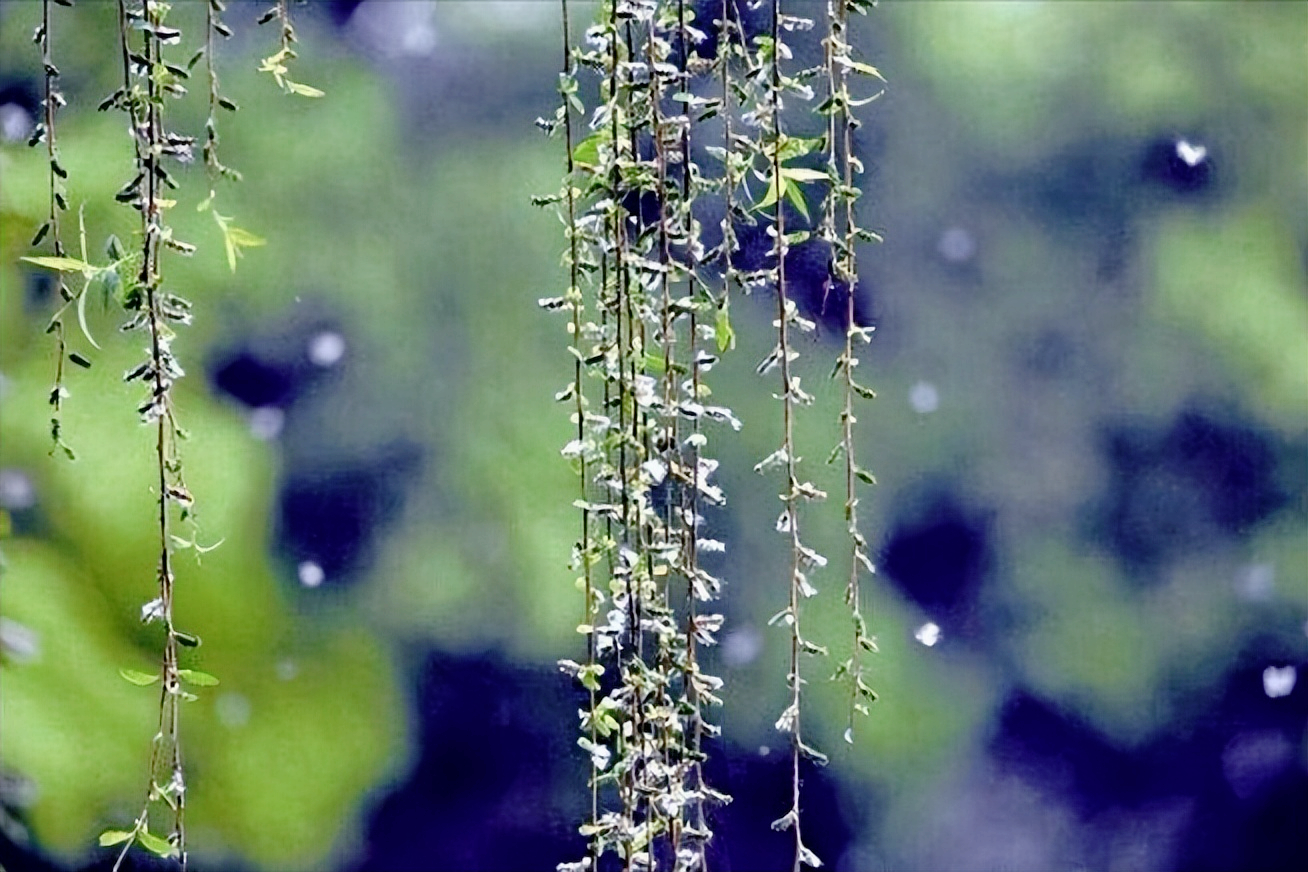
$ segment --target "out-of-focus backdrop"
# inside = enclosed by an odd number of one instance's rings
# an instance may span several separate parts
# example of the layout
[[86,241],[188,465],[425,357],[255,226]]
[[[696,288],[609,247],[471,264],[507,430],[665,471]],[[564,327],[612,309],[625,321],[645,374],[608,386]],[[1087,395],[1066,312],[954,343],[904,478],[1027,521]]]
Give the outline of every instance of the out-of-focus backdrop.
[[[859,310],[877,329],[863,366],[880,396],[860,413],[859,450],[878,477],[861,510],[880,565],[865,601],[880,646],[871,677],[881,698],[845,745],[845,698],[811,665],[814,737],[833,763],[806,776],[806,840],[836,870],[1308,869],[1308,6],[1302,3],[884,2],[854,29],[856,45],[890,80],[856,142],[867,168],[863,216],[887,241],[863,250]],[[209,192],[201,165],[184,168],[175,225],[201,252],[168,261],[168,280],[195,302],[195,323],[177,340],[186,464],[209,554],[178,564],[178,620],[205,638],[192,663],[223,680],[184,712],[190,833],[196,869],[543,870],[579,855],[585,762],[574,743],[578,700],[553,661],[578,654],[581,603],[566,566],[575,529],[566,413],[552,398],[572,373],[561,323],[534,305],[561,287],[562,225],[528,198],[557,188],[563,148],[532,125],[553,109],[561,42],[555,2],[364,1],[296,4],[300,79],[327,92],[319,101],[283,95],[256,67],[277,36],[252,22],[267,4],[233,3],[219,70],[241,112],[220,118],[221,154],[246,180],[219,184],[214,209],[269,240],[229,272],[213,218],[192,208]],[[0,16],[0,499],[3,514],[0,860],[9,870],[106,867],[95,834],[130,821],[141,799],[156,696],[119,680],[118,667],[151,670],[160,639],[137,619],[152,591],[151,440],[135,418],[136,388],[119,380],[140,349],[96,303],[87,311],[98,352],[72,326],[69,341],[95,365],[71,372],[64,430],[79,460],[48,456],[52,281],[18,261],[48,206],[44,151],[26,148],[41,92],[35,0],[3,0]],[[777,442],[778,409],[752,368],[770,346],[771,302],[757,297],[734,305],[739,346],[715,372],[714,390],[746,424],[718,473],[729,503],[707,520],[726,544],[726,630],[714,664],[728,682],[710,777],[737,800],[718,814],[718,869],[788,869],[784,836],[767,828],[788,807],[783,738],[772,728],[785,694],[782,638],[765,624],[787,596],[772,486],[750,470]],[[69,104],[58,129],[74,212],[83,206],[93,258],[110,232],[129,240],[136,213],[111,201],[131,172],[123,119],[94,108],[118,83],[113,4],[87,0],[56,14],[55,50]],[[829,567],[811,611],[818,640],[843,645],[842,568]],[[805,384],[824,382],[840,336],[816,296],[801,301],[825,328],[801,352]],[[798,435],[817,467],[836,435],[835,387],[802,415]],[[814,538],[836,554],[842,527],[833,508]],[[200,33],[202,4],[179,2],[174,13]],[[596,5],[572,3],[578,33]]]

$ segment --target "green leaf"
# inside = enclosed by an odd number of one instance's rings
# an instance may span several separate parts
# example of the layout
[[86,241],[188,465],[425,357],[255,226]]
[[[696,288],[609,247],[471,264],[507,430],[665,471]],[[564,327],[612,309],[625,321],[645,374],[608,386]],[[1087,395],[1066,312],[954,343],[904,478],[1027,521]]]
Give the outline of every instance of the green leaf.
[[229,269],[234,272],[236,268],[236,262],[243,254],[242,249],[248,247],[258,247],[266,244],[266,240],[244,229],[231,224],[232,219],[213,210],[213,216],[223,235]]
[[325,92],[317,88],[293,81],[289,79],[285,79],[285,83],[288,90],[292,93],[311,98],[319,98],[323,96]]
[[801,190],[799,186],[788,180],[785,181],[785,196],[803,216],[807,221],[810,217],[806,203]]
[[137,834],[137,841],[143,847],[162,858],[171,858],[178,855],[177,847],[167,840],[145,830]]
[[593,168],[599,164],[599,150],[602,143],[609,140],[609,135],[606,130],[592,134],[584,139],[574,148],[572,157],[575,165]]
[[90,344],[97,349],[101,348],[90,333],[86,318],[86,300],[90,295],[87,287],[83,287],[77,298],[77,316],[79,327]]
[[828,181],[830,177],[826,172],[802,167],[781,167],[781,174],[784,178],[802,182],[811,181]]
[[266,244],[266,239],[258,236],[242,228],[234,226],[229,226],[227,231],[228,235],[237,246],[242,247],[258,247]]
[[815,138],[784,137],[777,150],[778,159],[781,163],[812,153],[821,149],[823,141],[821,137]]
[[578,676],[580,683],[589,690],[598,691],[600,687],[599,678],[604,673],[604,667],[599,664],[592,664],[582,668]]
[[724,305],[717,310],[715,322],[715,335],[719,354],[735,346],[735,333],[730,323],[728,308]]
[[76,272],[85,274],[94,268],[90,264],[80,259],[65,257],[24,257],[19,258],[23,261],[29,262],[39,266],[64,272]]
[[606,712],[597,713],[595,720],[595,726],[598,734],[606,738],[619,729],[620,725],[616,719]]
[[99,835],[99,845],[103,847],[107,847],[122,843],[132,839],[134,836],[134,831],[112,830],[106,830]]
[[858,72],[872,76],[882,81],[886,81],[884,77],[877,68],[862,62],[854,61],[848,61],[847,65]]
[[778,201],[780,195],[779,178],[775,176],[771,176],[768,180],[768,188],[762,199],[753,206],[754,210],[761,211],[774,204]]
[[219,680],[215,676],[198,670],[181,669],[178,674],[181,679],[191,684],[198,686],[214,686],[219,684]]
[[158,681],[160,677],[157,673],[153,674],[125,668],[120,668],[119,672],[122,677],[130,683],[139,686],[148,686]]

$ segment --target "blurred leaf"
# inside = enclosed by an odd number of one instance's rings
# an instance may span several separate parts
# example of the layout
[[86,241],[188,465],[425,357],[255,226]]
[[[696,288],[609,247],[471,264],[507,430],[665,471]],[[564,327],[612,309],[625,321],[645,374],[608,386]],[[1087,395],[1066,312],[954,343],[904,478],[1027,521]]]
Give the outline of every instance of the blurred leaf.
[[884,76],[880,73],[878,69],[868,64],[856,61],[844,60],[842,64],[858,72],[872,76],[885,82]]
[[723,305],[717,311],[715,319],[715,335],[718,351],[722,353],[735,347],[736,339],[734,330],[731,325],[727,306]]
[[152,674],[130,669],[120,668],[118,673],[128,682],[138,686],[148,686],[154,683],[161,678],[158,674]]
[[585,138],[574,148],[573,155],[574,164],[591,168],[597,167],[599,160],[599,151],[601,143],[609,141],[610,135],[607,131],[598,131]]
[[311,98],[318,98],[323,97],[325,92],[317,88],[304,84],[285,79],[285,83],[289,91],[292,93]]
[[244,229],[231,224],[232,218],[213,211],[212,214],[223,235],[227,261],[231,271],[235,272],[237,260],[243,256],[242,248],[253,247],[259,247],[266,244],[266,240]]
[[822,147],[822,138],[804,138],[783,136],[782,141],[777,150],[777,157],[781,164],[799,157],[819,151]]
[[40,266],[64,272],[76,272],[86,274],[90,272],[93,268],[90,264],[82,260],[66,257],[31,257],[23,256],[21,260]]
[[116,830],[106,830],[99,835],[99,845],[103,847],[108,847],[128,841],[134,837],[134,832],[130,831]]
[[140,845],[161,858],[171,858],[178,855],[177,848],[169,841],[147,831],[140,831],[135,838]]

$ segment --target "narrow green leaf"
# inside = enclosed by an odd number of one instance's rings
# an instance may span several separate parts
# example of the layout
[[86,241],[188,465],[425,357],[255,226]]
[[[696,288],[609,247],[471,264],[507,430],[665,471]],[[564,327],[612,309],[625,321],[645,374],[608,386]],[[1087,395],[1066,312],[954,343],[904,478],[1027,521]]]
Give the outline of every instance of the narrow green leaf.
[[219,684],[219,680],[215,676],[198,670],[183,669],[178,672],[180,679],[197,686],[214,686]]
[[125,842],[133,838],[135,834],[131,831],[115,830],[106,830],[99,835],[99,845],[103,847],[108,847]]
[[92,269],[90,264],[80,259],[65,257],[24,257],[19,258],[23,261],[29,262],[39,266],[64,272],[73,272],[84,273]]
[[130,683],[139,686],[148,686],[159,680],[160,676],[157,674],[152,674],[130,669],[120,668],[119,672],[122,677]]
[[791,179],[802,182],[807,181],[827,181],[830,177],[826,172],[802,167],[781,167],[781,174],[784,178]]
[[285,83],[289,91],[292,93],[311,98],[319,98],[324,96],[324,92],[317,88],[293,81],[289,79],[285,79]]
[[79,326],[83,334],[91,345],[97,349],[101,348],[90,333],[86,318],[86,301],[89,296],[88,288],[84,287],[78,295],[77,302],[77,317]]
[[234,226],[228,226],[228,234],[234,243],[240,247],[258,247],[267,244],[265,239],[242,228]]
[[848,66],[861,73],[872,76],[885,82],[884,76],[880,73],[878,69],[868,64],[856,61],[849,61]]
[[803,216],[807,221],[809,218],[809,212],[802,192],[799,186],[787,179],[785,182],[785,196]]
[[171,858],[178,855],[177,847],[167,840],[145,830],[137,834],[137,840],[140,845],[161,858]]
[[768,188],[764,196],[754,207],[755,210],[761,211],[774,204],[778,201],[780,195],[779,178],[775,176],[771,176],[768,181]]

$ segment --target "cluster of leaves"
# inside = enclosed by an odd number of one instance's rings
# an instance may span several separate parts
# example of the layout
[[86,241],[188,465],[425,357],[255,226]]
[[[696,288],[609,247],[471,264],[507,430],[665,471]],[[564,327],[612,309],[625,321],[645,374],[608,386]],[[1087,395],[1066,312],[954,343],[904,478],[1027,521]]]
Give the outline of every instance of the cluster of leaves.
[[[800,539],[800,505],[826,496],[802,476],[792,431],[795,411],[813,400],[793,373],[795,331],[814,331],[788,294],[785,274],[788,249],[817,235],[831,251],[830,281],[843,283],[848,296],[847,338],[834,375],[844,374],[843,438],[832,457],[846,456],[846,508],[853,558],[848,594],[855,626],[855,652],[838,669],[855,687],[852,712],[876,696],[864,679],[858,651],[875,649],[858,606],[858,572],[872,569],[865,538],[858,532],[854,480],[873,480],[854,458],[852,397],[872,393],[854,380],[852,343],[871,336],[854,322],[855,245],[872,236],[854,222],[854,106],[847,80],[850,71],[880,77],[875,69],[854,59],[845,36],[849,9],[865,11],[868,3],[835,0],[829,5],[825,65],[790,73],[784,34],[814,27],[772,3],[770,33],[746,40],[736,3],[725,0],[712,23],[699,23],[680,0],[610,0],[586,35],[586,49],[570,48],[564,2],[565,61],[558,112],[539,125],[567,139],[568,169],[563,190],[538,202],[557,205],[568,232],[569,291],[540,305],[568,313],[575,378],[557,397],[572,404],[576,436],[563,450],[580,474],[581,535],[572,560],[585,601],[586,660],[560,662],[590,693],[579,740],[591,762],[592,815],[581,831],[590,841],[589,855],[568,869],[591,869],[611,849],[626,868],[705,868],[706,802],[729,801],[704,783],[702,739],[717,734],[703,707],[717,703],[721,680],[702,671],[697,648],[713,644],[724,618],[706,609],[720,595],[721,581],[700,566],[700,554],[726,549],[703,533],[700,506],[724,502],[722,490],[708,481],[718,463],[705,455],[705,420],[741,425],[728,408],[709,404],[705,377],[720,355],[735,345],[728,307],[732,289],[775,291],[777,344],[756,370],[781,373],[782,445],[755,467],[757,473],[784,470],[783,512],[775,527],[791,541],[789,602],[771,621],[787,628],[790,638],[789,702],[775,724],[792,739],[793,805],[773,826],[794,831],[795,868],[822,862],[802,841],[799,823],[800,759],[826,760],[803,740],[800,723],[801,655],[827,652],[800,634],[801,602],[817,592],[807,575],[828,561]],[[830,119],[825,137],[788,136],[782,123],[785,99],[813,100],[812,82],[826,73],[827,99],[815,110]],[[721,163],[722,171],[704,172],[690,146],[704,121],[720,116],[723,143],[700,149]],[[763,263],[742,263],[737,227],[762,225],[773,245]],[[598,80],[599,102],[588,115],[588,134],[574,144],[573,115],[587,118],[578,69]],[[719,244],[706,245],[700,214],[707,194],[724,202]],[[809,210],[811,192],[822,198],[822,218],[815,232]],[[713,27],[719,49],[711,58],[698,52]],[[805,224],[788,230],[787,202]],[[814,156],[826,157],[823,169],[804,165]]]
[[275,81],[286,93],[315,98],[324,96],[324,92],[317,88],[295,81],[289,77],[288,63],[298,57],[293,47],[297,39],[289,9],[288,0],[277,0],[276,4],[261,15],[258,20],[258,25],[264,25],[276,20],[280,27],[280,49],[262,61],[258,71],[269,73]]

